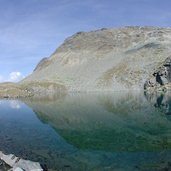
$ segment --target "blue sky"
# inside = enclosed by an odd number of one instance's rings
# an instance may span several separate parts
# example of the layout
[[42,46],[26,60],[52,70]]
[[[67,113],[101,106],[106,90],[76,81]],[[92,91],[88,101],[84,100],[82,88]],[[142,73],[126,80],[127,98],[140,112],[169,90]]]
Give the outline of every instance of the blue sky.
[[16,81],[31,73],[34,68],[41,58],[50,56],[55,50],[64,40],[64,39],[78,31],[88,31],[106,27],[118,27],[135,25],[146,26],[150,26],[171,27],[171,0],[0,0],[0,77],[0,81]]

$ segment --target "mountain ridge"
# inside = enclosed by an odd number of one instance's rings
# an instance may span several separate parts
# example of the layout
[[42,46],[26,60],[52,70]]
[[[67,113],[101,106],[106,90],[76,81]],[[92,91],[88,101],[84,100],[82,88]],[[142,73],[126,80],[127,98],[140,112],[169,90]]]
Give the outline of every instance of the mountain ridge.
[[[112,28],[108,29],[104,28],[99,30],[88,32],[79,32],[66,39],[62,45],[58,47],[50,57],[42,59],[33,71],[33,73],[18,83],[21,87],[29,84],[32,88],[31,83],[40,84],[42,88],[44,83],[49,84],[53,93],[53,86],[50,84],[60,85],[66,91],[70,92],[106,91],[138,90],[144,90],[144,86],[147,85],[145,89],[156,89],[159,87],[163,87],[163,85],[158,82],[154,73],[159,66],[164,65],[164,61],[168,58],[170,58],[171,50],[171,28],[147,27],[137,27],[132,27]],[[164,86],[166,88],[170,86],[170,80]],[[168,75],[164,76],[160,75],[161,79],[168,78]],[[146,84],[152,79],[154,84]],[[45,87],[42,91],[46,91]],[[33,90],[33,94],[37,92]]]

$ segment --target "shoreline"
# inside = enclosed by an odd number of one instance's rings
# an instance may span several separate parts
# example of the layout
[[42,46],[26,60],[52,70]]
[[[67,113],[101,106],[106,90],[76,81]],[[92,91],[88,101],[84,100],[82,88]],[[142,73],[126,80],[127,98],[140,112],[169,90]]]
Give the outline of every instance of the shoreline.
[[[43,168],[42,165],[40,163],[31,161],[29,160],[25,160],[21,158],[14,156],[16,155],[10,154],[8,155],[4,154],[1,150],[0,153],[0,168],[4,170],[1,171],[29,171],[33,170],[40,171],[45,171],[49,170],[44,166]],[[6,170],[7,169],[9,170]]]

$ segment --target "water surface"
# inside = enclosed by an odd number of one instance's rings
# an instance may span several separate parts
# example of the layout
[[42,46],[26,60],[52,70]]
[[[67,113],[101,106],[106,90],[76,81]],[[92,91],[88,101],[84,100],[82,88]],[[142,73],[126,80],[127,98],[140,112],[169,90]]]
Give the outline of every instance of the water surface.
[[92,170],[96,171],[110,170],[123,171],[144,170],[148,171],[159,170],[164,170],[169,168],[171,164],[171,122],[170,118],[171,110],[171,99],[169,95],[158,94],[128,93],[116,93],[106,94],[98,94],[94,93],[88,94],[73,94],[61,96],[55,98],[37,99],[9,100],[0,100],[0,150],[6,153],[12,153],[20,157],[47,164],[49,168],[56,170],[71,170],[75,171],[80,170],[87,171]]

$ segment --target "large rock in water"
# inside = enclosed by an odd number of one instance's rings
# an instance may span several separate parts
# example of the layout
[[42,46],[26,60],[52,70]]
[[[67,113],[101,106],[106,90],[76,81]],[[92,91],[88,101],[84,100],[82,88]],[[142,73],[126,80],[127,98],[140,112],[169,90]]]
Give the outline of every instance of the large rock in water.
[[[156,84],[156,77],[154,73],[158,67],[162,65],[171,53],[171,28],[142,27],[126,27],[124,28],[104,29],[88,32],[79,32],[65,40],[63,44],[48,58],[43,59],[38,65],[32,74],[20,82],[21,85],[36,82],[43,84],[48,82],[65,87],[66,90],[71,91],[103,91],[108,90],[112,91],[117,90],[143,89],[146,82],[153,77],[155,78],[154,84]],[[169,79],[164,78],[163,76],[162,81],[166,83]]]

